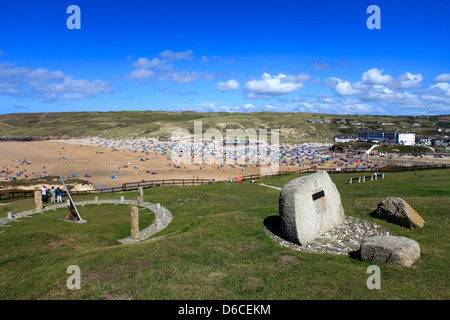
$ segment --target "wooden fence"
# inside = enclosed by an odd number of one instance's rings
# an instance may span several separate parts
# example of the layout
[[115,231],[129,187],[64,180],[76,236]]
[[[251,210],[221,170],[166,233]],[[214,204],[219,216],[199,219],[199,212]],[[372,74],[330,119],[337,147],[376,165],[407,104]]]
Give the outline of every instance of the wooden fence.
[[[251,180],[265,177],[292,174],[311,173],[323,170],[325,170],[329,173],[340,173],[363,172],[391,172],[414,171],[437,169],[450,169],[450,164],[440,164],[438,165],[431,165],[402,167],[402,166],[375,168],[364,169],[355,168],[338,170],[329,168],[310,168],[292,171],[281,171],[271,174],[260,174],[241,176],[241,181],[247,180]],[[204,184],[211,183],[211,181],[206,179],[171,179],[167,180],[156,180],[141,182],[126,183],[119,187],[106,188],[97,190],[75,191],[70,191],[71,195],[83,195],[96,193],[118,192],[136,190],[140,187],[147,188],[151,187],[172,185],[187,186],[203,185]],[[21,198],[34,198],[34,191],[12,191],[0,193],[0,201]],[[67,195],[65,191],[63,191],[65,197]]]
[[140,187],[144,187],[144,188],[148,187],[161,186],[173,185],[190,186],[201,185],[211,183],[211,180],[205,179],[172,179],[170,180],[153,180],[149,181],[139,182],[126,183],[122,185],[122,191],[136,190]]
[[[202,179],[171,179],[169,180],[154,180],[142,182],[125,183],[120,187],[115,187],[92,190],[74,191],[70,191],[70,195],[80,195],[93,194],[114,192],[118,192],[136,190],[140,187],[147,188],[151,187],[172,185],[189,186],[201,185],[206,184],[211,182],[210,180]],[[16,190],[7,192],[0,193],[0,201],[5,200],[24,198],[34,198],[34,190],[23,191]],[[67,196],[67,192],[62,189],[63,196]]]
[[329,173],[340,173],[363,172],[391,172],[414,171],[436,169],[445,169],[450,168],[450,164],[441,164],[439,165],[435,165],[415,166],[405,167],[397,166],[391,167],[371,168],[367,169],[363,168],[353,168],[337,170],[334,168],[319,168],[321,167],[303,169],[299,170],[291,171],[278,171],[277,173],[263,174],[248,175],[240,177],[242,181],[243,180],[251,180],[265,177],[291,174],[312,173],[319,171],[325,170]]

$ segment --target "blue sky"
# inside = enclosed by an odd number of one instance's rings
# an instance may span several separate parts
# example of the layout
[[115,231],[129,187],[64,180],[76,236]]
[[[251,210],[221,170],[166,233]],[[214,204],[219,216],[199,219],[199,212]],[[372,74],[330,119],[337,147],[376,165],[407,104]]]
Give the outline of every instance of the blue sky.
[[[0,6],[0,114],[22,112],[97,111],[143,110],[251,112],[255,111],[312,112],[343,114],[376,114],[399,115],[450,114],[450,2],[446,0],[414,1],[364,1],[299,0],[257,1],[236,0],[145,1],[137,0],[119,1],[49,0],[45,1],[1,1]],[[70,5],[77,5],[81,10],[81,29],[67,29],[66,21],[72,15],[65,12]],[[380,7],[381,29],[369,29],[365,23],[372,14],[365,11],[371,4]]]

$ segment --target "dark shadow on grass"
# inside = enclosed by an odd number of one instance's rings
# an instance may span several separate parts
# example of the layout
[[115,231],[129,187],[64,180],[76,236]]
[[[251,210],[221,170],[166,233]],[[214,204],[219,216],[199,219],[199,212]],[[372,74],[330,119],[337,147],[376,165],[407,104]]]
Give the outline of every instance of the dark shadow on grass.
[[362,261],[361,254],[361,250],[360,249],[353,251],[348,253],[348,254],[350,258],[355,260]]
[[277,216],[270,216],[265,218],[263,223],[267,230],[274,234],[275,235],[287,241],[290,241],[285,237],[281,224],[281,220],[279,215],[275,215]]

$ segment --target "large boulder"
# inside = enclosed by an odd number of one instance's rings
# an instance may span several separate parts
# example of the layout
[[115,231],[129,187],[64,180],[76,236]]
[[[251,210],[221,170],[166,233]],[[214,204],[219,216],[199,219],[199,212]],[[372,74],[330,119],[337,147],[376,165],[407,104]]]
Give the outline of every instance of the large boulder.
[[408,228],[419,228],[423,227],[425,223],[423,219],[407,202],[400,198],[394,197],[388,197],[380,202],[377,208],[372,215],[377,218],[384,219],[388,221],[399,225]]
[[319,171],[319,172],[292,180],[285,185],[280,192],[279,205],[279,210],[282,229],[286,239],[294,243],[302,245],[307,244],[326,232],[334,228],[344,222],[345,216],[339,192],[326,171]]
[[420,256],[420,246],[416,241],[405,237],[397,236],[382,235],[378,236],[368,237],[362,240],[360,251],[362,260],[377,263],[383,263],[400,266],[411,266]]

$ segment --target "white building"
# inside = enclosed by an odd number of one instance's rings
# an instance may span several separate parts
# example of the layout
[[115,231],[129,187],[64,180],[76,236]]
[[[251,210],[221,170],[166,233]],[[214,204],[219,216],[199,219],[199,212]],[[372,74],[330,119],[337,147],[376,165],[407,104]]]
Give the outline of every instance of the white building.
[[392,131],[376,130],[360,130],[358,136],[359,140],[362,141],[372,142],[376,143],[381,142],[386,142],[395,144],[410,145],[415,145],[415,133],[403,132]]
[[357,140],[358,138],[358,136],[356,135],[337,135],[334,137],[334,141],[336,142],[343,143],[353,142]]
[[407,145],[415,145],[415,133],[401,132],[400,131],[397,135],[397,141],[398,144]]

